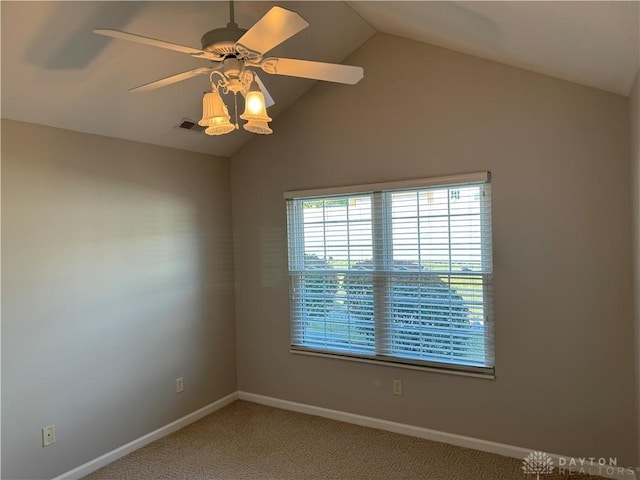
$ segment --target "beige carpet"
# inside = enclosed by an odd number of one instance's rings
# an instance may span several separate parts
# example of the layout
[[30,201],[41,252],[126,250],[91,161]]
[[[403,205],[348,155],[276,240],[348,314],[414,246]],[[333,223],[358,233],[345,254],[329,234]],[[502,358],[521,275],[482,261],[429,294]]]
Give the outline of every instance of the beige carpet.
[[[278,409],[243,401],[237,401],[222,409],[87,476],[85,480],[124,479],[272,479],[295,480],[318,479],[357,479],[494,480],[535,480],[537,475],[525,475],[518,460],[458,447]],[[548,474],[539,476],[541,480],[597,478],[588,476]]]

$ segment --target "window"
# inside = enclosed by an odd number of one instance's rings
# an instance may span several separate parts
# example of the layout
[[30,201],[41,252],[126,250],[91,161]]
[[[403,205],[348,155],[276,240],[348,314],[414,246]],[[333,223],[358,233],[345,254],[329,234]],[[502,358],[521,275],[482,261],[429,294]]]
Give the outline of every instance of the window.
[[490,174],[484,173],[412,181],[287,193],[291,326],[292,351],[338,355],[360,360],[398,363],[415,367],[432,368],[493,375],[492,268]]

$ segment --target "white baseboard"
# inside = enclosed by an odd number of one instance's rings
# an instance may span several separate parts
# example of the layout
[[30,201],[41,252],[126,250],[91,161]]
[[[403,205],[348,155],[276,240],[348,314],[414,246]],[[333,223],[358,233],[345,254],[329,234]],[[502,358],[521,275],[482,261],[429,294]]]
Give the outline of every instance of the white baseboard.
[[160,428],[86,463],[54,478],[53,480],[73,480],[81,478],[105,466],[126,455],[174,432],[216,411],[238,399],[238,392],[234,392],[206,406]]
[[[275,398],[246,392],[240,391],[228,395],[204,407],[99,457],[54,478],[53,480],[73,480],[81,478],[152,442],[164,437],[239,399],[283,409],[322,417],[344,422],[449,444],[514,458],[522,459],[534,450],[530,449],[459,435],[379,419]],[[596,468],[590,473],[618,480],[637,480],[636,474],[625,469],[624,474]],[[560,463],[560,458],[564,459],[568,470],[570,457],[548,453],[557,467]],[[580,467],[576,466],[573,471],[577,471]]]
[[[525,448],[459,435],[359,415],[275,398],[246,392],[238,391],[239,399],[278,408],[322,417],[344,422],[406,435],[477,450],[513,458],[523,459],[534,450]],[[592,468],[591,474],[619,480],[636,480],[636,474],[626,468],[609,470],[596,466]],[[556,466],[560,465],[560,459],[565,460],[565,472],[569,473],[570,457],[548,453]],[[576,474],[579,470],[580,466],[574,466],[572,471]],[[585,473],[589,473],[585,466]]]

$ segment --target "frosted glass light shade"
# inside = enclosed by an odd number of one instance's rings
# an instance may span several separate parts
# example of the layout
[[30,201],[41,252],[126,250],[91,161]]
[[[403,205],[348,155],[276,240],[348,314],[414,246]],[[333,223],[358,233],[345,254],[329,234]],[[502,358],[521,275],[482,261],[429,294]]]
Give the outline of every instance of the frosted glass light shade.
[[235,130],[235,126],[228,121],[230,120],[224,120],[220,119],[218,123],[208,126],[205,130],[205,134],[210,135],[221,135],[229,133],[234,130]]
[[245,100],[245,112],[242,114],[246,116],[257,117],[267,117],[266,109],[266,105],[265,101],[264,96],[260,90],[254,91],[250,90],[247,94]]
[[226,107],[218,91],[214,88],[212,92],[206,93],[203,97],[203,114],[202,119],[198,122],[199,125],[209,127],[204,131],[208,135],[222,135],[230,132],[234,130],[235,126],[230,123],[230,116]]
[[272,120],[267,114],[266,109],[266,105],[264,97],[255,79],[251,84],[248,92],[245,98],[245,112],[239,117],[248,122],[242,127],[249,132],[260,134],[270,134],[274,131],[269,127],[267,122]]
[[273,130],[271,129],[266,121],[253,120],[249,120],[246,124],[242,125],[244,129],[252,133],[261,134],[272,134]]

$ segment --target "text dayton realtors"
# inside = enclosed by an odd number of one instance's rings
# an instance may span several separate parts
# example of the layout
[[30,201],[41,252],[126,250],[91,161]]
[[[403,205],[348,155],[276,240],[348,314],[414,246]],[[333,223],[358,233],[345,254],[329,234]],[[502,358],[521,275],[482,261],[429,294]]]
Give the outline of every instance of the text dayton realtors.
[[626,467],[618,466],[618,459],[613,457],[607,458],[585,457],[576,458],[558,457],[558,467],[559,473],[579,474],[618,475],[633,475],[635,470],[631,467]]

